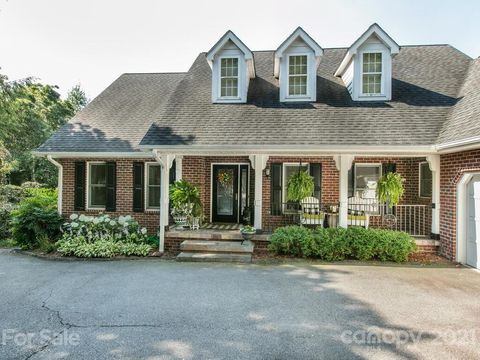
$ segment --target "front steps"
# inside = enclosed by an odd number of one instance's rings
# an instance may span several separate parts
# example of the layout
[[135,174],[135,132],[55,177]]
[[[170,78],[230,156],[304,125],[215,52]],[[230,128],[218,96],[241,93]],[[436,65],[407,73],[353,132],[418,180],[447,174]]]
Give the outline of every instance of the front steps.
[[251,242],[246,242],[242,245],[241,241],[225,241],[203,240],[184,240],[180,246],[181,253],[176,257],[177,261],[208,262],[232,262],[251,263],[254,246]]

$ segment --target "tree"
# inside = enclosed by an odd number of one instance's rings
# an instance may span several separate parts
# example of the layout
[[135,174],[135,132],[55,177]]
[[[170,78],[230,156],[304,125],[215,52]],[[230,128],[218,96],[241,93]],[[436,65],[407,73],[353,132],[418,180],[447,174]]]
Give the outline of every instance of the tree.
[[[68,121],[74,114],[85,106],[88,101],[83,90],[78,85],[71,89],[66,99],[62,99],[56,86],[41,84],[36,78],[29,78],[9,82],[7,77],[0,74],[0,140],[9,156],[8,165],[11,182],[20,183],[24,181],[39,181],[44,182],[52,186],[56,184],[56,168],[44,159],[34,158],[30,152],[39,146],[57,129]],[[2,160],[3,168],[7,162]]]

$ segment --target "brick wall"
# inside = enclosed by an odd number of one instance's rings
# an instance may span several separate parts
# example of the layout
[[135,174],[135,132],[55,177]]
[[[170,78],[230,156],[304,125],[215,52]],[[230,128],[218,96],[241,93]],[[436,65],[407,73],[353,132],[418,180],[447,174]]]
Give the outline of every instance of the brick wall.
[[[116,163],[117,179],[116,212],[109,212],[96,210],[74,211],[74,177],[75,173],[74,166],[76,159],[62,159],[58,161],[63,165],[63,193],[62,204],[64,216],[69,216],[73,213],[81,214],[96,215],[102,212],[109,214],[114,217],[121,216],[130,215],[139,222],[142,226],[147,227],[149,233],[156,233],[159,226],[159,211],[133,212],[133,161],[152,161],[152,159],[115,159]],[[113,159],[81,159],[87,161],[105,161]]]
[[456,196],[457,184],[465,173],[476,172],[480,172],[480,150],[469,151],[440,155],[440,172],[441,176],[440,181],[440,240],[441,244],[440,248],[441,254],[450,259],[455,259],[456,253]]

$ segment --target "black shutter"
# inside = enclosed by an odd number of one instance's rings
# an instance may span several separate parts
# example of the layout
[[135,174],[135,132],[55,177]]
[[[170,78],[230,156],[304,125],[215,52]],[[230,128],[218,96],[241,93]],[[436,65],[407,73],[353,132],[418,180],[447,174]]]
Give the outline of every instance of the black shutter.
[[84,161],[75,161],[75,167],[74,200],[74,211],[85,211],[85,186],[86,178],[85,167],[86,165]]
[[177,161],[173,160],[172,165],[170,169],[169,176],[169,183],[170,185],[174,183],[176,180],[176,162]]
[[117,184],[116,177],[116,162],[107,162],[106,165],[106,205],[105,207],[106,211],[112,211],[112,212],[116,211],[116,182]]
[[396,172],[396,164],[394,163],[390,163],[390,162],[388,163],[383,163],[382,166],[382,175],[384,175],[391,172],[394,173]]
[[349,193],[349,197],[353,197],[354,195],[355,177],[355,164],[352,164],[352,166],[350,170],[349,171],[349,181],[348,185]]
[[144,173],[144,162],[134,162],[133,165],[133,212],[144,212],[144,193],[145,189],[144,178],[145,180]]
[[281,215],[282,211],[282,163],[272,163],[271,166],[271,215]]
[[317,198],[321,205],[321,178],[322,174],[321,173],[321,168],[322,170],[321,164],[310,164],[310,174],[314,179],[314,188],[313,197]]

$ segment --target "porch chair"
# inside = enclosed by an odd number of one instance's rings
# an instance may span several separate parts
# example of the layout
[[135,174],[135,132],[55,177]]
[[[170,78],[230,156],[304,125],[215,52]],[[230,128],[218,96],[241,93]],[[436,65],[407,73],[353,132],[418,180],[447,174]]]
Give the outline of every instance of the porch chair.
[[318,198],[312,197],[307,197],[300,201],[301,207],[301,225],[323,225],[325,216],[325,213],[320,210],[320,203]]
[[378,203],[375,198],[364,198],[357,195],[348,198],[348,226],[360,226],[368,228],[369,224],[369,218],[371,214],[378,214],[379,210]]

